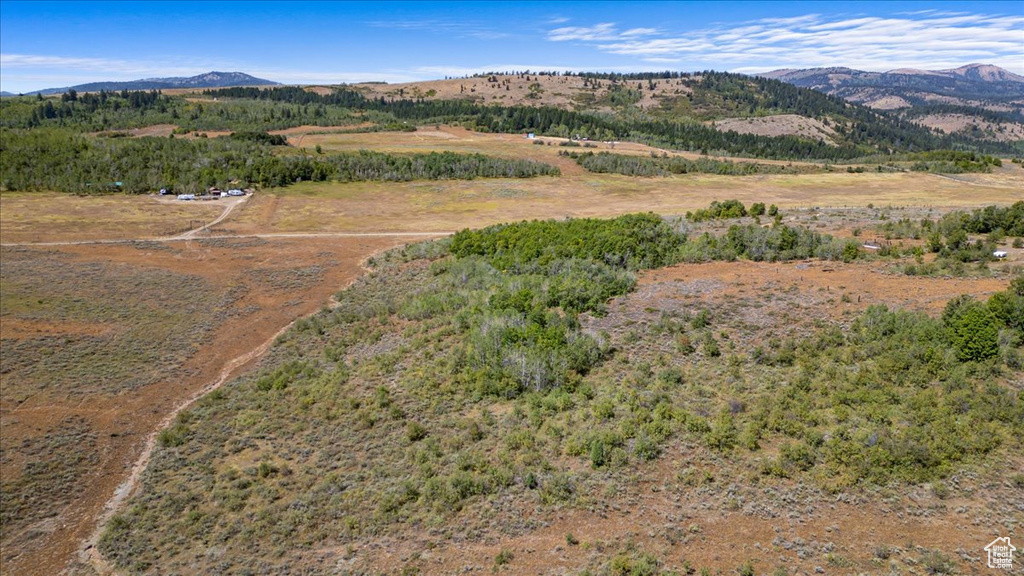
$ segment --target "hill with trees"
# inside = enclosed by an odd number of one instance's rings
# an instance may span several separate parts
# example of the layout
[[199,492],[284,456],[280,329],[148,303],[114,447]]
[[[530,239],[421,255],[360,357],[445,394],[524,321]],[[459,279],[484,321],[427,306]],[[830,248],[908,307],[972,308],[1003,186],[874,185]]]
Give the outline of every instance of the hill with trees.
[[277,82],[259,78],[240,72],[221,72],[213,71],[190,77],[178,77],[152,78],[130,81],[105,81],[88,83],[62,88],[49,88],[27,93],[29,95],[41,94],[46,95],[61,94],[71,90],[82,92],[115,91],[128,90],[135,91],[144,90],[187,89],[238,86],[260,86],[277,85]]
[[869,72],[845,68],[788,69],[769,72],[761,75],[835,96],[876,109],[895,111],[900,117],[946,133],[954,133],[963,139],[1009,141],[1024,140],[1024,77],[992,65],[972,64],[955,69],[931,71],[927,70],[901,69],[884,72]]

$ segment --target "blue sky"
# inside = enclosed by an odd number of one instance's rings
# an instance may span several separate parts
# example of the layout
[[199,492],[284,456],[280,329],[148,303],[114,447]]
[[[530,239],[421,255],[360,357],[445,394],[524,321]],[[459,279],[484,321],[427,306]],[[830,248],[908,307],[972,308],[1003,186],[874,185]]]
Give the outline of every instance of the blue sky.
[[17,93],[95,81],[193,75],[211,70],[240,71],[284,83],[399,82],[504,70],[687,71],[710,69],[749,72],[798,67],[845,66],[868,70],[905,68],[944,69],[974,62],[994,64],[1024,75],[1024,1],[934,2],[374,2],[45,2],[0,0],[0,89]]

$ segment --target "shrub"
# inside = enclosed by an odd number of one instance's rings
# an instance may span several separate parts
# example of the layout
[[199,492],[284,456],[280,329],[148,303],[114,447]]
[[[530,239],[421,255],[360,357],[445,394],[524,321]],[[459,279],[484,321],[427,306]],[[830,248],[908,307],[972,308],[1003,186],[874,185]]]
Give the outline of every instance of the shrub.
[[419,423],[414,421],[408,423],[406,433],[407,437],[410,442],[416,442],[423,439],[427,436],[427,431],[425,427]]
[[606,463],[606,453],[604,441],[600,439],[592,441],[590,449],[590,458],[592,467],[596,469],[603,467]]
[[977,302],[971,301],[954,307],[951,311],[947,305],[948,314],[943,314],[949,328],[952,342],[960,360],[965,361],[980,361],[997,355],[999,351],[998,340],[1000,321],[989,309]]
[[509,563],[515,558],[512,552],[502,549],[496,556],[493,563],[497,566],[501,566]]

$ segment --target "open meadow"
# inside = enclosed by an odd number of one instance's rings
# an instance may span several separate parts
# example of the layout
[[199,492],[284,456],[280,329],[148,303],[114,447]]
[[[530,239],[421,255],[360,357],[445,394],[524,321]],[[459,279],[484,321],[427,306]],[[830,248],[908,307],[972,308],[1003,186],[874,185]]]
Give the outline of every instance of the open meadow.
[[[1024,254],[1006,236],[993,240],[1011,253],[1006,260],[950,274],[909,275],[907,266],[931,266],[937,255],[900,253],[925,244],[922,236],[884,227],[905,220],[907,228],[946,212],[1021,201],[1024,169],[1009,162],[989,174],[851,173],[840,167],[803,174],[629,176],[588,172],[560,152],[559,139],[480,133],[440,125],[411,132],[342,133],[322,127],[288,130],[288,141],[304,153],[368,150],[397,153],[451,151],[542,162],[560,168],[560,176],[393,182],[307,182],[260,190],[228,213],[222,201],[180,202],[147,196],[0,193],[3,274],[0,283],[3,563],[8,574],[95,573],[261,573],[289,568],[310,573],[452,573],[470,570],[503,573],[649,573],[643,569],[815,573],[981,573],[980,546],[1024,521],[1012,503],[1023,487],[1017,415],[982,403],[1019,405],[1024,382],[1020,368],[996,363],[961,366],[951,354],[934,349],[892,358],[866,342],[842,340],[871,322],[878,305],[913,312],[923,334],[958,294],[984,300],[1006,289],[1024,266]],[[605,273],[632,289],[609,293],[595,308],[563,302],[540,311],[546,327],[567,326],[552,339],[568,346],[592,337],[586,369],[570,369],[558,388],[485,389],[473,358],[484,346],[464,339],[510,323],[495,316],[473,324],[492,293],[532,290],[555,290],[529,275],[493,289],[499,266],[448,253],[444,242],[379,256],[390,248],[463,230],[519,220],[610,217],[647,211],[666,216],[688,235],[725,235],[730,224],[769,226],[771,217],[688,223],[681,216],[727,198],[779,207],[778,224],[836,236],[835,245],[876,242],[896,252],[883,258],[866,250],[845,262],[800,256],[782,263],[712,258]],[[835,438],[869,438],[875,425],[896,467],[922,444],[902,435],[906,423],[886,406],[894,398],[950,416],[957,398],[981,456],[906,465],[907,475],[873,476],[853,464],[808,456]],[[822,373],[854,387],[857,361],[864,361],[874,396],[843,388],[829,396]],[[596,143],[597,149],[648,157],[654,150],[639,144]],[[947,388],[930,396],[912,387],[941,381]],[[885,382],[886,371],[911,370],[906,382]],[[526,358],[509,356],[487,369],[502,370]],[[866,425],[854,413],[859,403],[873,410]],[[905,333],[879,332],[895,348]],[[771,409],[776,394],[787,399],[780,413]],[[598,264],[565,264],[571,274]]]

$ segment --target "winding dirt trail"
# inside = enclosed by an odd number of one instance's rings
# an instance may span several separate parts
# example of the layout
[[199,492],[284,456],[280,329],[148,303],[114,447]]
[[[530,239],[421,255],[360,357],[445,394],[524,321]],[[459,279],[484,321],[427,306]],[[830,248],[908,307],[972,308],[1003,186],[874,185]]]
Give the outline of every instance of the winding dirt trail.
[[[229,219],[249,197],[234,200],[215,218],[198,227],[174,236],[46,242],[3,243],[2,246],[43,247],[50,246],[96,258],[111,258],[135,262],[149,257],[145,251],[137,255],[128,247],[135,242],[183,243],[190,247],[193,240],[258,238],[276,241],[253,250],[279,264],[287,251],[294,250],[301,261],[316,262],[324,250],[337,250],[337,269],[327,275],[341,282],[327,280],[315,289],[318,294],[289,315],[277,296],[257,291],[250,295],[251,304],[277,309],[273,314],[259,321],[262,327],[248,332],[261,334],[259,345],[246,348],[236,336],[231,343],[229,333],[238,334],[238,326],[225,328],[206,356],[193,366],[204,373],[175,401],[167,388],[156,387],[117,399],[114,404],[95,408],[59,405],[40,397],[4,413],[5,420],[14,417],[28,423],[48,422],[66,413],[83,414],[103,411],[88,417],[106,439],[108,428],[117,442],[101,446],[105,471],[89,479],[86,491],[50,522],[54,527],[38,544],[4,563],[4,572],[31,574],[119,573],[99,552],[97,545],[107,523],[118,514],[137,491],[157,444],[157,435],[195,402],[251,368],[270,348],[276,339],[299,320],[317,312],[326,300],[331,308],[336,304],[330,296],[365,274],[367,258],[404,242],[448,235],[441,232],[211,234],[211,228]],[[203,274],[235,274],[250,262],[230,249],[207,247],[183,257],[192,264],[181,264],[174,258],[161,260],[161,266],[187,268],[203,260]],[[127,411],[144,410],[131,426],[122,421]],[[219,363],[213,358],[223,353]],[[125,467],[115,472],[119,462]]]
[[100,553],[97,546],[104,528],[111,518],[121,510],[127,500],[138,488],[142,475],[148,466],[157,442],[158,433],[172,424],[180,412],[188,408],[201,398],[225,384],[242,368],[267,352],[275,340],[293,326],[303,316],[291,322],[257,347],[227,362],[222,369],[218,378],[198,391],[167,414],[147,437],[144,449],[125,480],[119,485],[105,505],[101,514],[96,520],[95,529],[79,550],[79,559],[102,575],[117,574],[113,568]]
[[[148,435],[143,450],[132,467],[128,476],[119,484],[96,520],[92,534],[78,547],[78,561],[88,566],[101,576],[109,576],[119,574],[99,551],[98,544],[106,525],[117,513],[121,511],[128,500],[139,488],[143,474],[147,468],[157,444],[159,432],[170,426],[181,412],[187,409],[204,396],[216,390],[234,378],[241,375],[244,370],[265,354],[279,337],[290,329],[299,321],[320,312],[316,311],[298,316],[256,347],[226,362],[219,374],[218,378],[203,387],[171,410]],[[383,250],[378,250],[359,263],[362,273],[370,272],[366,261]],[[357,274],[341,289],[348,289],[362,274]],[[333,309],[339,304],[332,296],[328,303],[328,308]]]

